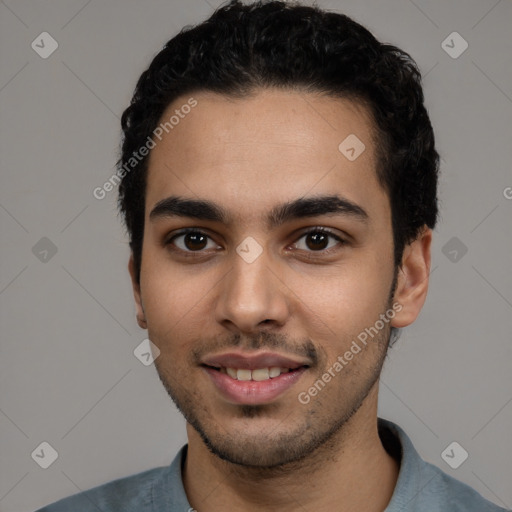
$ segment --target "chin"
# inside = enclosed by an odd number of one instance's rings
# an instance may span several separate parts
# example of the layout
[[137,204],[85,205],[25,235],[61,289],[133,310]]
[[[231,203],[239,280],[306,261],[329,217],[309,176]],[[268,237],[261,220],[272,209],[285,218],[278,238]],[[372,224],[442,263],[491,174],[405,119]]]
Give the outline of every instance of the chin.
[[240,466],[264,469],[265,468],[277,468],[301,460],[307,456],[303,446],[292,446],[296,443],[270,442],[259,435],[257,439],[253,438],[242,440],[239,442],[229,442],[229,440],[225,440],[218,443],[203,439],[209,450],[215,455],[221,459]]

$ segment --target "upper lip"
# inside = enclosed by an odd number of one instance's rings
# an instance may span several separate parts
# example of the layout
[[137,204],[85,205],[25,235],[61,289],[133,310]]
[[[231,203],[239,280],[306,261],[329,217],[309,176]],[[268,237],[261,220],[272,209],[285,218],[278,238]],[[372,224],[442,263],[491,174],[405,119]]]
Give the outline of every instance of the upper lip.
[[309,362],[270,352],[262,352],[253,354],[245,352],[230,352],[218,354],[208,356],[202,359],[202,364],[209,366],[220,368],[220,367],[240,369],[248,369],[252,370],[262,368],[277,367],[295,369],[304,366],[310,366]]

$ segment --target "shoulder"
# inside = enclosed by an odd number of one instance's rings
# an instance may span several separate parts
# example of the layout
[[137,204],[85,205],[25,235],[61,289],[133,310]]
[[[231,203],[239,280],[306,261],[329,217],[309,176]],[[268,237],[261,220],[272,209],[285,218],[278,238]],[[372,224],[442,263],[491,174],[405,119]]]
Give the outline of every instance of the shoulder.
[[96,512],[100,511],[105,512],[143,512],[152,510],[153,502],[152,491],[154,484],[163,477],[169,467],[159,467],[123,478],[118,479],[63,499],[36,511],[37,512]]
[[481,496],[477,491],[466,484],[450,476],[437,467],[424,461],[425,466],[424,469],[426,478],[431,482],[422,490],[420,498],[424,505],[430,511],[449,512],[506,512],[506,509],[500,507]]
[[387,451],[396,459],[400,461],[400,469],[396,486],[391,500],[385,512],[396,512],[406,510],[412,512],[506,512],[506,510],[485,499],[473,488],[449,475],[436,466],[422,459],[416,450],[406,433],[397,425],[387,420],[379,418],[379,433],[382,442]]

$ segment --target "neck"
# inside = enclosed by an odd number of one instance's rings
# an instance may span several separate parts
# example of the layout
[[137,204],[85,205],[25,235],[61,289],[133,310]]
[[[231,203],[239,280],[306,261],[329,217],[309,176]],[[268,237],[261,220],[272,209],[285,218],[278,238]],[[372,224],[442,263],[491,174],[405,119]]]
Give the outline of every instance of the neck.
[[360,408],[327,442],[303,460],[275,468],[267,469],[242,467],[222,460],[208,450],[195,430],[187,424],[189,442],[183,477],[185,490],[191,505],[197,512],[235,510],[242,512],[262,511],[279,512],[296,511],[297,507],[318,512],[337,510],[341,512],[359,510],[370,512],[383,512],[392,497],[398,476],[399,465],[385,450],[379,437],[377,427],[377,384]]

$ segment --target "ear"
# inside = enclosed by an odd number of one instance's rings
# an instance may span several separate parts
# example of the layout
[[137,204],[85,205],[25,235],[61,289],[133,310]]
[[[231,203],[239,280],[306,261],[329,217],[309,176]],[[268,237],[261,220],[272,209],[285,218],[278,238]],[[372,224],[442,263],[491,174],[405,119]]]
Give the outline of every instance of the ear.
[[136,316],[138,324],[142,329],[147,329],[147,323],[144,311],[141,297],[140,284],[136,278],[135,266],[134,261],[133,254],[131,254],[129,261],[128,268],[131,278],[134,296],[136,307]]
[[394,295],[394,301],[403,307],[395,316],[391,322],[391,326],[399,328],[409,325],[415,321],[423,306],[427,296],[431,261],[431,255],[430,251],[432,238],[432,230],[425,226],[418,238],[406,246],[403,253],[401,266],[398,272],[398,279],[396,289]]

